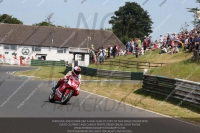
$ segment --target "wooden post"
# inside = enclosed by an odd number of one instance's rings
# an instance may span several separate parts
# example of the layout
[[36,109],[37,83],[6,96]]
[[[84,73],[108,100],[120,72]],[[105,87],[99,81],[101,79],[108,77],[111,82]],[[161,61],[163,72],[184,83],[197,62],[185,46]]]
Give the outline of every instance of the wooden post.
[[150,61],[149,63],[149,70],[150,68]]
[[137,69],[139,69],[139,62],[137,62]]

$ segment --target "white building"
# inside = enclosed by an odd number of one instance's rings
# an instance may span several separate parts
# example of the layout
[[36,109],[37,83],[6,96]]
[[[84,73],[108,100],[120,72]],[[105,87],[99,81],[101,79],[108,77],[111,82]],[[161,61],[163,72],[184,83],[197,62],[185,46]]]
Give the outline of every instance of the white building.
[[[5,24],[0,24],[0,55],[4,56],[4,59],[1,58],[1,61],[12,64],[18,64],[14,58],[14,54],[16,54],[18,60],[21,55],[27,59],[29,58],[49,60],[56,60],[54,61],[64,60],[69,63],[72,63],[73,55],[68,53],[70,51],[81,52],[87,52],[92,43],[95,48],[103,47],[107,47],[109,45],[113,45],[117,44],[124,48],[124,46],[119,40],[112,32],[103,30],[88,30],[84,29],[62,28],[46,26],[29,26],[25,25]],[[76,57],[79,61],[79,65],[85,66],[89,66],[89,55],[82,55],[76,55]]]

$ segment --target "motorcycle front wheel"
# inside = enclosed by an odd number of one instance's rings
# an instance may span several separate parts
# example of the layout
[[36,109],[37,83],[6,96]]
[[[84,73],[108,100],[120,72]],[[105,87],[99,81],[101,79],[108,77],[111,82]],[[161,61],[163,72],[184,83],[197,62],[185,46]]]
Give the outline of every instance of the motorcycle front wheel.
[[69,101],[73,94],[73,90],[69,90],[68,94],[63,96],[61,102],[62,105],[64,105]]

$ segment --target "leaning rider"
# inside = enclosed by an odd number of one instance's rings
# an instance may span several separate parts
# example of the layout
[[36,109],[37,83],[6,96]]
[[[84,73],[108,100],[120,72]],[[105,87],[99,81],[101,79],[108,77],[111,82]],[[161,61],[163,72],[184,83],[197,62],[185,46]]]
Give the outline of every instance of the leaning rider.
[[[78,66],[75,66],[73,70],[68,72],[64,77],[65,78],[62,78],[58,81],[56,86],[52,88],[54,91],[55,92],[57,88],[65,82],[67,82],[70,76],[71,76],[77,79],[80,83],[81,85],[81,79],[80,81],[81,77],[81,74],[80,76],[81,70],[82,69]],[[79,87],[78,86],[76,93],[75,91],[73,95],[75,96],[79,95],[80,91],[79,93],[80,89],[80,84]]]

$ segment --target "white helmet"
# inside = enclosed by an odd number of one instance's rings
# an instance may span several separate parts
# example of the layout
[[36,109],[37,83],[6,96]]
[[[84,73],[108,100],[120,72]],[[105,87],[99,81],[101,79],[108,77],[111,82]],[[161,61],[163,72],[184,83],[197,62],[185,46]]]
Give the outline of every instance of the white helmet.
[[72,72],[73,75],[78,76],[81,72],[81,68],[79,66],[75,66]]

